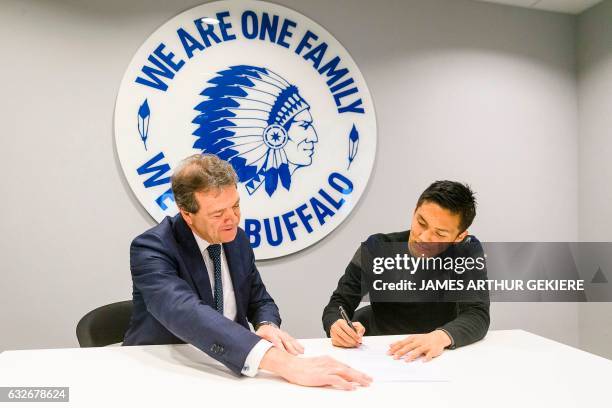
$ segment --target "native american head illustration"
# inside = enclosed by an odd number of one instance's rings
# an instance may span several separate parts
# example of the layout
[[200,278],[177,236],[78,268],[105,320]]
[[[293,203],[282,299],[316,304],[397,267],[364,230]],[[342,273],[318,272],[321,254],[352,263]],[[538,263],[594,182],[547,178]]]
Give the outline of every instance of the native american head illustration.
[[309,105],[299,92],[298,88],[279,75],[266,68],[246,65],[238,65],[219,72],[209,81],[201,94],[205,99],[194,108],[198,113],[192,122],[199,127],[192,133],[197,139],[194,144],[194,148],[216,155],[232,164],[237,173],[240,182],[244,184],[249,194],[254,194],[263,183],[267,195],[272,196],[280,185],[289,191],[294,173],[301,168],[312,164],[315,146],[318,141],[317,133],[314,127]]

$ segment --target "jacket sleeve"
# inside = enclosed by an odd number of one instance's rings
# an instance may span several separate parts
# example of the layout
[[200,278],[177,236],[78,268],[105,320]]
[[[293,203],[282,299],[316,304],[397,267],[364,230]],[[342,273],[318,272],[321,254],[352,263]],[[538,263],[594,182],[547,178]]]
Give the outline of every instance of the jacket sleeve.
[[443,329],[449,333],[452,339],[453,343],[450,348],[455,348],[470,344],[480,340],[485,337],[489,327],[490,322],[489,309],[489,302],[457,302],[457,317],[440,328]]
[[351,319],[363,296],[361,277],[362,279],[361,259],[361,245],[346,268],[343,276],[339,279],[337,287],[330,297],[330,301],[324,309],[322,318],[324,330],[329,338],[330,334],[330,329],[334,322],[341,318],[339,312],[339,306],[342,306],[346,311]]
[[249,254],[247,263],[247,267],[251,276],[251,281],[249,302],[247,312],[247,317],[249,321],[254,327],[259,323],[263,321],[273,322],[280,327],[281,323],[281,319],[278,308],[273,299],[267,291],[255,263],[254,255],[247,238],[243,242],[242,251]]
[[[440,328],[446,331],[451,337],[452,343],[450,348],[455,348],[470,344],[480,340],[486,336],[490,323],[490,301],[488,289],[483,291],[465,292],[462,299],[456,303],[456,307],[457,317]],[[487,279],[487,271],[486,266],[481,270],[477,270],[465,274],[466,282],[470,280],[478,281]],[[484,257],[484,251],[478,241],[470,246],[472,257]]]
[[173,334],[184,341],[193,345],[226,366],[236,374],[240,375],[248,354],[260,338],[239,324],[226,318],[200,300],[198,296],[186,282],[178,276],[178,266],[175,259],[169,255],[161,239],[153,233],[146,233],[133,240],[130,250],[130,264],[134,286],[141,292],[148,311]]

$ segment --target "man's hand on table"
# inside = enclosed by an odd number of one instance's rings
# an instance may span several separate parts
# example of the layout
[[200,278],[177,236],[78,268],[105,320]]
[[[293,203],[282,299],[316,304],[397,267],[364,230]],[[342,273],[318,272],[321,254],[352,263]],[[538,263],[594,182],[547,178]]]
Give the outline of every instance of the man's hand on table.
[[344,319],[339,319],[330,327],[330,335],[333,346],[349,348],[358,347],[362,342],[362,338],[365,332],[365,328],[360,322],[351,322],[357,331],[353,330]]
[[330,357],[325,356],[310,358],[299,358],[275,347],[271,347],[266,353],[260,364],[260,368],[275,373],[279,375],[291,383],[304,386],[331,386],[346,390],[351,390],[355,389],[356,385],[367,386],[371,383],[372,378]]
[[303,346],[295,339],[287,333],[278,328],[271,325],[266,324],[259,327],[256,334],[260,337],[271,342],[276,347],[293,355],[303,354],[304,350]]
[[417,334],[411,335],[404,339],[391,344],[387,353],[397,359],[404,357],[405,361],[410,362],[423,355],[424,361],[428,361],[442,354],[445,348],[452,344],[451,338],[444,330],[436,330],[426,334]]

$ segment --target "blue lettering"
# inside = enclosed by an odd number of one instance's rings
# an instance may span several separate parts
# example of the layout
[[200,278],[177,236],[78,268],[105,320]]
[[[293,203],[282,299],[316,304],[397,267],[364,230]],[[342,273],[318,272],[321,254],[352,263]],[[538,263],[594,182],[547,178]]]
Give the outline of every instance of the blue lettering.
[[306,60],[311,60],[315,69],[318,69],[328,47],[328,45],[324,42],[323,42],[307,53],[302,57]]
[[170,170],[170,166],[166,163],[160,165],[152,166],[164,158],[163,152],[160,152],[155,156],[137,169],[137,173],[140,175],[146,175],[144,174],[154,173],[151,177],[144,181],[143,185],[147,188],[151,187],[165,184],[170,183],[170,177],[166,177],[162,179],[159,178]]
[[308,208],[306,204],[302,204],[302,205],[298,207],[295,211],[306,229],[308,233],[312,233],[313,229],[309,222],[313,217],[311,214],[304,214],[304,210]]
[[318,220],[320,225],[324,225],[326,221],[324,217],[332,217],[335,213],[313,196],[310,200],[311,205]]
[[268,13],[264,12],[262,16],[261,26],[261,30],[259,36],[259,40],[264,40],[267,32],[269,38],[271,42],[276,42],[276,38],[278,26],[279,18],[276,14],[273,17],[271,22]]
[[341,61],[340,57],[336,56],[317,71],[321,74],[327,73],[325,75],[329,78],[327,82],[328,85],[332,85],[347,74],[350,71],[346,68],[344,68],[337,70],[336,69]]
[[312,40],[317,40],[318,36],[308,30],[304,35],[302,39],[298,45],[295,51],[296,54],[300,55],[302,51],[305,48],[309,50],[312,46],[309,41]]
[[272,233],[270,225],[270,221],[268,218],[264,219],[264,223],[266,235],[268,243],[272,246],[277,246],[281,244],[283,240],[281,225],[280,220],[278,216],[274,217],[274,221],[276,232],[276,238],[272,238]]
[[219,22],[219,26],[222,37],[224,41],[236,40],[236,36],[232,33],[227,33],[232,27],[232,23],[225,21],[225,18],[229,17],[230,13],[228,11],[224,11],[216,14],[217,19]]
[[[259,30],[258,27],[258,21],[256,13],[252,11],[248,10],[242,14],[241,21],[243,36],[248,39],[253,39],[256,37]],[[249,32],[249,21],[250,19],[251,30]]]
[[205,47],[190,34],[185,30],[183,28],[179,28],[177,31],[180,40],[185,52],[189,58],[192,58],[194,50],[204,50]]
[[[328,181],[331,187],[332,187],[344,195],[350,194],[353,190],[353,184],[350,179],[340,173],[334,172],[328,177]],[[339,184],[340,181],[343,185]]]
[[354,83],[353,77],[348,79],[338,84],[331,87],[330,86],[330,90],[333,94],[334,93],[349,85]]
[[245,232],[249,238],[249,241],[252,248],[258,248],[261,242],[260,232],[261,230],[261,224],[258,220],[254,219],[245,219]]
[[[364,113],[365,111],[363,107],[362,106],[362,101],[363,100],[359,99],[358,100],[353,102],[346,106],[340,107],[339,106],[338,112],[341,113],[349,112],[360,113]],[[335,99],[335,94],[334,97]]]
[[173,61],[175,56],[173,52],[164,53],[163,50],[166,47],[163,43],[158,46],[154,52],[154,54],[164,62],[172,69],[176,72],[180,70],[185,63],[182,59],[177,62]]
[[[343,197],[334,198],[329,190],[320,188],[316,197],[311,197],[307,203],[302,204],[295,209],[281,215],[260,220],[250,219],[245,219],[245,231],[253,248],[259,247],[264,240],[272,247],[280,246],[284,241],[284,230],[291,241],[296,241],[300,232],[305,230],[309,234],[313,232],[312,220],[315,216],[322,227],[331,217],[336,214],[335,210],[340,210],[346,201]],[[343,195],[350,195],[354,188],[353,182],[343,174],[332,172],[328,178],[329,186]]]
[[321,189],[320,188],[319,193],[329,204],[330,204],[337,210],[339,210],[342,206],[344,204],[345,200],[341,197],[339,201],[335,201],[325,190]]
[[289,236],[292,242],[296,240],[296,236],[294,232],[294,230],[299,224],[290,220],[291,216],[295,216],[295,212],[293,210],[282,215],[282,218],[284,222]]
[[[201,38],[204,43],[206,47],[210,47],[211,43],[209,37],[217,43],[223,42],[214,32],[215,25],[209,24],[204,23],[201,19],[194,20],[194,21],[197,28]],[[203,25],[206,24],[206,26]]]
[[165,203],[166,200],[169,200],[173,202],[175,201],[173,193],[171,188],[167,190],[155,200],[159,207],[164,211],[168,209],[167,205]]
[[290,45],[286,42],[285,41],[285,37],[290,38],[293,34],[290,30],[290,28],[293,28],[297,26],[297,24],[289,19],[285,19],[281,28],[277,43],[278,44],[288,49]]
[[341,99],[345,97],[358,92],[358,88],[354,87],[350,89],[339,93],[333,94],[333,96],[336,106],[340,107],[341,103]]
[[[166,55],[162,53],[163,49],[165,48],[165,44],[161,43],[154,52],[155,55],[149,55],[148,60],[156,66],[153,67],[146,65],[142,67],[141,72],[148,78],[138,77],[134,82],[163,91],[167,90],[168,86],[160,77],[166,78],[172,80],[175,74],[172,70],[177,71],[185,64],[182,60],[177,63],[171,62],[174,55],[172,52]],[[162,61],[166,62],[168,64],[166,66]]]
[[[324,75],[328,78],[326,83],[330,88],[335,103],[338,108],[338,113],[344,113],[349,112],[365,114],[362,100],[358,99],[342,107],[341,99],[358,92],[358,88],[354,87],[347,90],[342,90],[354,83],[354,79],[349,77],[338,84],[335,83],[339,81],[350,72],[347,68],[337,69],[341,61],[339,56],[334,57],[320,68],[319,67],[323,59],[328,46],[323,42],[304,55],[304,60],[311,60],[314,68],[318,70],[319,74]],[[304,47],[311,48],[311,45],[306,41],[305,43],[306,35],[298,48],[301,50],[300,46],[304,43]]]

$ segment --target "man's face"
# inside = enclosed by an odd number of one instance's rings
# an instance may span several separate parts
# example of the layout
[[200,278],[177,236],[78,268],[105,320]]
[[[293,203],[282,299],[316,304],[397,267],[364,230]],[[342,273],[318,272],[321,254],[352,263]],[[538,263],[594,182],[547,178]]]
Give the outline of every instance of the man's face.
[[313,119],[308,109],[306,109],[296,115],[288,131],[288,141],[284,148],[289,162],[300,166],[307,166],[312,164],[312,157],[314,153],[315,144],[318,140],[317,134],[312,124]]
[[240,219],[239,195],[236,186],[232,186],[219,189],[202,192],[195,192],[195,198],[199,205],[199,209],[197,213],[190,213],[181,209],[180,211],[185,221],[196,234],[211,244],[226,243],[234,240],[237,233],[237,229]]
[[450,243],[462,241],[467,235],[469,231],[460,232],[460,223],[461,219],[459,214],[455,214],[433,202],[426,201],[416,208],[413,215],[409,239],[409,251],[415,256],[421,256],[430,257],[438,255],[446,249]]

